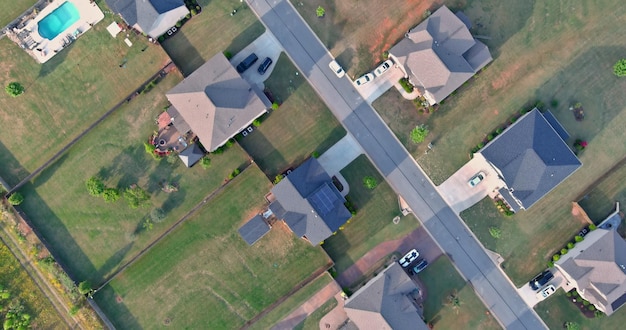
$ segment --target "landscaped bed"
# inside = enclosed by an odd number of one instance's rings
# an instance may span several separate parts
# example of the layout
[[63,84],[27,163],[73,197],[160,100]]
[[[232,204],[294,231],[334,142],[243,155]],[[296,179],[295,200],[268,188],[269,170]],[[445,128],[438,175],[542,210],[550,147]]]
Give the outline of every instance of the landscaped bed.
[[283,225],[277,223],[266,236],[252,246],[248,246],[236,230],[255,213],[261,211],[266,203],[263,196],[272,185],[254,164],[233,180],[232,184],[207,204],[195,215],[151,250],[94,297],[116,326],[120,328],[159,328],[165,325],[178,329],[187,328],[231,329],[238,328],[285,294],[318,269],[325,268],[329,261],[322,250],[297,237]]

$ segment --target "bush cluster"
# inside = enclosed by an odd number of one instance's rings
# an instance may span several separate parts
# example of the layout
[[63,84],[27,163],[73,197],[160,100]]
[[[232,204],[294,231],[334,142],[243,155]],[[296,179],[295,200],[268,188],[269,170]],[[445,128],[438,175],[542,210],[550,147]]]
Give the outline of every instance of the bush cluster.
[[409,82],[407,78],[401,78],[399,81],[399,83],[407,93],[412,93],[414,89],[414,86]]

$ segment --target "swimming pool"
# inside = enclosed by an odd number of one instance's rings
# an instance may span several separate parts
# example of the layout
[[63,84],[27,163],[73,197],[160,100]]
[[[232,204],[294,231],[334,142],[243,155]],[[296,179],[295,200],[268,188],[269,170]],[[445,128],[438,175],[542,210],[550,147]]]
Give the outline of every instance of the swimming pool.
[[70,2],[64,2],[64,3],[38,22],[38,31],[41,36],[49,40],[53,39],[77,21],[80,17],[78,10],[75,5]]

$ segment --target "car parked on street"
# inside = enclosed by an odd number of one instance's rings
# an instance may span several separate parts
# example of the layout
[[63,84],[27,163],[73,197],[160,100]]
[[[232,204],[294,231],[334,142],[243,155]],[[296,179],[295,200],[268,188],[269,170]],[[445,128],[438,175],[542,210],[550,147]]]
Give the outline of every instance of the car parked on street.
[[393,64],[392,60],[386,60],[374,70],[375,75],[378,77],[380,76],[389,70]]
[[330,69],[335,73],[338,78],[342,78],[345,74],[345,73],[342,67],[334,60],[329,63],[329,65]]
[[485,173],[483,172],[479,172],[471,178],[468,182],[468,183],[470,187],[474,187],[480,183],[485,177]]
[[537,295],[540,299],[543,298],[545,299],[546,298],[553,294],[556,290],[555,286],[551,284],[550,284],[540,291]]
[[373,74],[372,73],[368,73],[364,75],[356,80],[355,82],[357,86],[361,86],[371,81],[375,78]]
[[530,286],[533,290],[537,291],[538,290],[550,281],[554,276],[551,272],[550,270],[545,270],[545,271],[539,274],[532,279],[529,283]]
[[262,75],[266,72],[273,62],[271,58],[267,57],[266,57],[264,61],[259,65],[258,69],[258,73]]
[[419,257],[419,252],[415,249],[413,249],[407,253],[398,261],[403,268],[404,268],[408,267],[411,263]]

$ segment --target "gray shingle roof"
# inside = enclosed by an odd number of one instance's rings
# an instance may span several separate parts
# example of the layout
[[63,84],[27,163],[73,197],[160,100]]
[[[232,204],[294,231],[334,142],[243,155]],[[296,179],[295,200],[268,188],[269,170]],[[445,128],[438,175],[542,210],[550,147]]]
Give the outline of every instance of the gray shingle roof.
[[248,245],[252,245],[255,243],[270,231],[270,228],[261,215],[256,215],[242,226],[238,231],[241,237],[245,240]]
[[184,164],[188,167],[191,167],[201,159],[204,157],[204,153],[196,143],[194,143],[189,146],[179,153],[179,157]]
[[190,127],[174,106],[169,106],[166,112],[170,115],[173,126],[175,127],[178,132],[184,135],[191,131]]
[[464,20],[468,18],[461,12],[460,17],[451,12],[446,6],[442,6],[423,22],[407,33],[406,37],[397,44],[389,51],[406,70],[410,80],[420,88],[428,92],[437,103],[444,99],[487,64],[493,60],[487,46],[472,37]]
[[372,329],[417,330],[428,329],[415,307],[407,295],[418,288],[398,263],[393,263],[352,295],[345,303],[345,310],[351,320],[361,329]]
[[489,143],[480,153],[494,166],[498,169],[507,185],[512,191],[513,196],[522,203],[520,207],[527,209],[548,193],[579,168],[582,164],[576,156],[539,111],[536,108],[524,116]]
[[234,68],[222,53],[218,53],[175,87],[165,94],[168,99],[192,130],[196,134],[207,151],[214,151],[264,113],[267,109],[261,98],[266,96],[257,94],[246,81],[241,78]]
[[350,218],[351,214],[344,205],[345,200],[333,184],[330,177],[319,163],[316,158],[310,158],[292,172],[273,188],[272,192],[276,199],[269,207],[278,218],[282,218],[296,235],[306,237],[313,245],[317,245],[326,239]]
[[116,13],[120,14],[127,24],[132,26],[137,24],[142,31],[154,38],[156,38],[166,32],[165,31],[173,26],[189,12],[182,0],[106,0],[107,5]]
[[626,302],[624,296],[626,292],[626,241],[614,230],[597,229],[586,235],[585,240],[579,243],[556,263],[557,267],[571,278],[580,293],[593,304],[602,306],[605,312],[609,315]]

